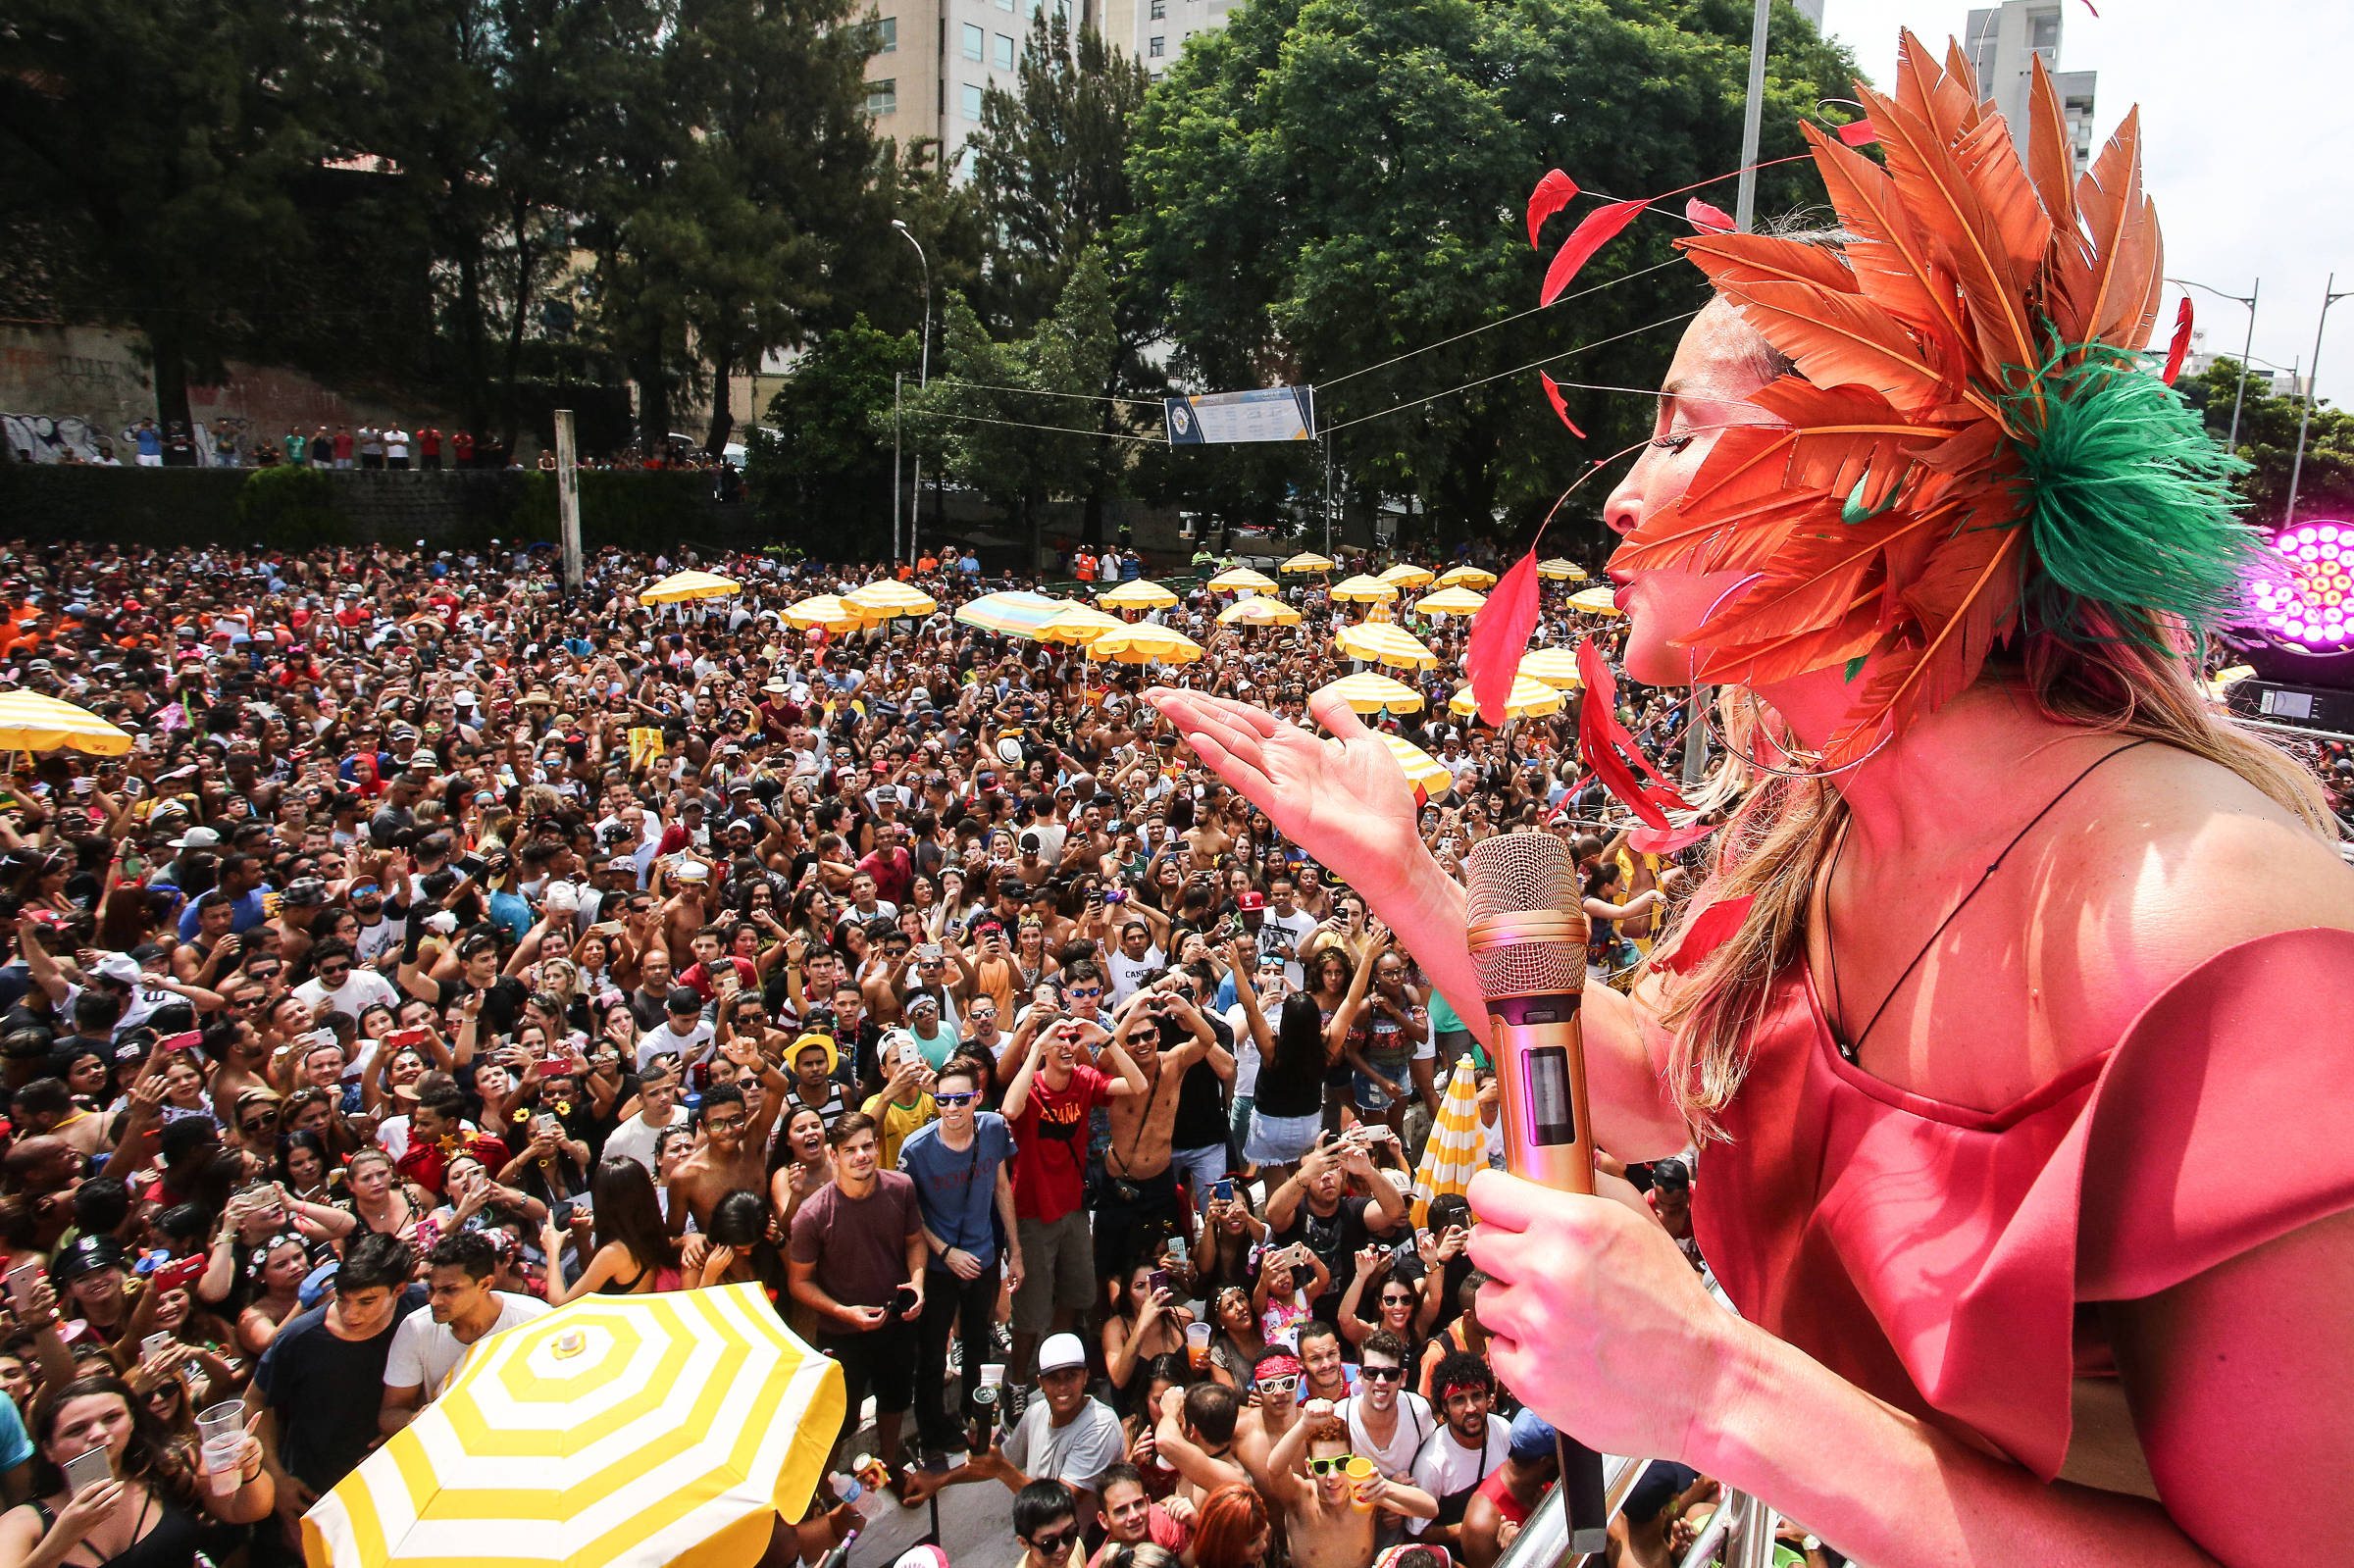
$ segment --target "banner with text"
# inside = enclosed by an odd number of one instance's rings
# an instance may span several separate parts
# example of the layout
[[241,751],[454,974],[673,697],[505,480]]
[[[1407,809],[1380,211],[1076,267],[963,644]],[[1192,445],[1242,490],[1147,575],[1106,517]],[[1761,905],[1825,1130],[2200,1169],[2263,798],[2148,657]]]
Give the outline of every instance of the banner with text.
[[1171,444],[1216,444],[1246,442],[1306,440],[1314,436],[1313,386],[1296,386],[1168,398],[1164,400],[1168,439]]

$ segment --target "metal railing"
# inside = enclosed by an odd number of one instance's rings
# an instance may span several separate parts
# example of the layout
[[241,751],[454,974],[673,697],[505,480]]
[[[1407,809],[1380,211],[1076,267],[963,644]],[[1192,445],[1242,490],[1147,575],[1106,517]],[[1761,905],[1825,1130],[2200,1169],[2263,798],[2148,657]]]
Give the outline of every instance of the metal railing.
[[[1729,1491],[1681,1561],[1681,1568],[1705,1568],[1729,1542],[1724,1560],[1727,1568],[1771,1568],[1777,1517],[1760,1498]],[[1601,1568],[1605,1553],[1575,1554],[1570,1551],[1561,1494],[1558,1486],[1546,1493],[1511,1543],[1499,1558],[1494,1568]],[[1605,1463],[1605,1498],[1609,1518],[1618,1518],[1629,1495],[1653,1461],[1607,1456]]]

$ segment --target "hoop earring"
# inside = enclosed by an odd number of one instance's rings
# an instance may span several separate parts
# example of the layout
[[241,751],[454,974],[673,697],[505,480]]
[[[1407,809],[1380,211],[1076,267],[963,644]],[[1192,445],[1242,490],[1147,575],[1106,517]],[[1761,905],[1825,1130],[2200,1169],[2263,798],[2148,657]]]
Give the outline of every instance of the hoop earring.
[[[1728,733],[1715,719],[1714,702],[1702,703],[1698,700],[1702,683],[1697,675],[1697,650],[1688,650],[1688,689],[1692,692],[1699,722],[1712,742],[1759,773],[1785,780],[1824,782],[1863,765],[1876,755],[1894,737],[1892,733],[1885,733],[1863,755],[1834,769],[1820,767],[1821,754],[1776,744],[1783,754],[1801,765],[1796,768],[1774,767],[1731,744]],[[1752,574],[1723,590],[1702,618],[1704,626],[1726,601],[1758,581],[1764,574]]]

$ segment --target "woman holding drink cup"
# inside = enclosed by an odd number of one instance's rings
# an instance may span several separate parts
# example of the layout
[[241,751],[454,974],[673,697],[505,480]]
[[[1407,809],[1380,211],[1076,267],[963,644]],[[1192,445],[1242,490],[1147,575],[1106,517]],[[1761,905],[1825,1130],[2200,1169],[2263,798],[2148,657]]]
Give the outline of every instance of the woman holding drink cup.
[[[33,1423],[35,1498],[0,1516],[0,1568],[51,1568],[60,1564],[166,1565],[191,1562],[208,1519],[238,1526],[271,1516],[275,1486],[263,1469],[261,1446],[234,1416],[228,1430],[206,1437],[201,1454],[208,1468],[200,1475],[196,1456],[171,1438],[119,1378],[95,1375],[67,1384],[36,1403]],[[210,1435],[213,1411],[204,1422]]]

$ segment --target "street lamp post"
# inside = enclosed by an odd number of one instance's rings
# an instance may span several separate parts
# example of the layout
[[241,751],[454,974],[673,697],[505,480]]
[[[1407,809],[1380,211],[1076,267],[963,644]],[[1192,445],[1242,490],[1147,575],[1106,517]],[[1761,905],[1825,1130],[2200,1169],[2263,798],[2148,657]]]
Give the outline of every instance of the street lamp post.
[[[919,349],[919,390],[928,384],[928,355],[932,293],[929,278],[928,257],[919,241],[903,221],[894,219],[893,228],[903,235],[916,248],[923,271],[923,306],[922,332]],[[920,483],[921,460],[920,451],[915,460],[914,481],[911,486],[907,559],[911,566],[917,556],[916,537],[920,523]]]
[[2227,443],[2227,450],[2236,453],[2236,433],[2241,414],[2252,350],[2253,327],[2262,279],[2256,279],[2249,296],[2237,296],[2202,283],[2183,278],[2168,278],[2179,287],[2194,287],[2245,306],[2248,312],[2248,320]]
[[2334,272],[2326,280],[2324,301],[2316,334],[2315,365],[2301,408],[2298,437],[2283,522],[2284,526],[2292,522],[2301,474],[2301,468],[2311,408],[2318,397],[2318,379],[2322,341],[2328,309],[2336,301],[2354,294],[2354,290],[2333,292]]

